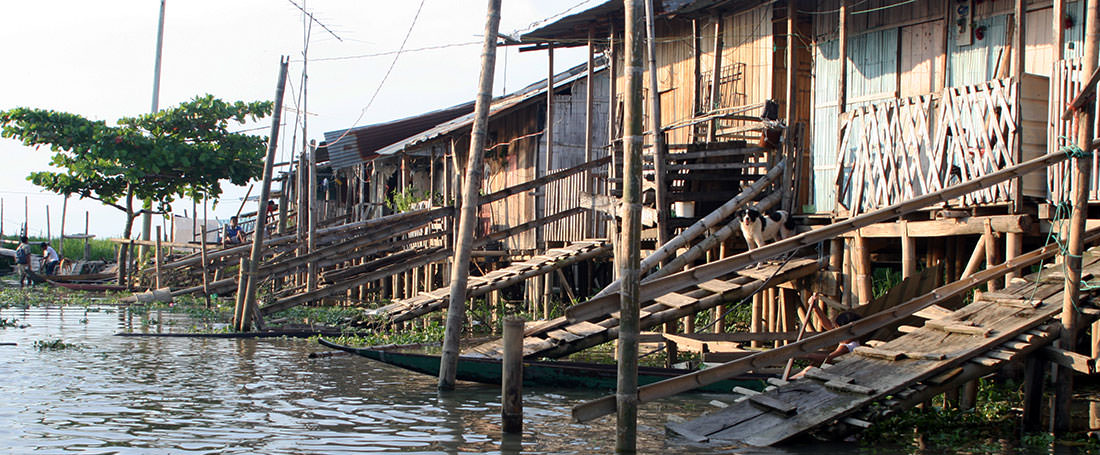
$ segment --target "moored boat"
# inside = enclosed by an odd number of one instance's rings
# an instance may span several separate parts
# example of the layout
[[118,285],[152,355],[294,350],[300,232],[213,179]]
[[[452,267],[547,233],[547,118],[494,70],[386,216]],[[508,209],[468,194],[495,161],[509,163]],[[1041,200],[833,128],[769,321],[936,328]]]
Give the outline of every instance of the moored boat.
[[[524,387],[547,387],[580,388],[603,390],[614,390],[616,386],[617,365],[561,361],[525,361],[523,373]],[[436,355],[401,352],[390,348],[381,349],[372,347],[360,348],[341,345],[321,338],[319,342],[323,345],[362,356],[397,367],[432,376],[439,376],[440,356]],[[455,377],[459,380],[489,384],[500,384],[502,372],[500,359],[460,357]],[[745,374],[697,389],[706,392],[728,393],[738,386],[754,390],[762,390],[766,384],[767,375]],[[645,385],[689,373],[687,369],[639,367],[639,385]]]

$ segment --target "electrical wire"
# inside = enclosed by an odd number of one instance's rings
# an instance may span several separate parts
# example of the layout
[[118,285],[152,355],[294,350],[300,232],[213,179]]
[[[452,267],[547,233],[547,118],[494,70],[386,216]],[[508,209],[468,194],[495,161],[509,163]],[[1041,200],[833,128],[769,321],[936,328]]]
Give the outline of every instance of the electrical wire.
[[389,67],[366,105],[361,111],[357,119],[353,122],[352,126],[346,129],[336,140],[332,141],[333,144],[337,143],[350,133],[360,122],[375,100],[395,66],[405,47],[421,13],[425,0],[421,0],[399,49],[395,55]]

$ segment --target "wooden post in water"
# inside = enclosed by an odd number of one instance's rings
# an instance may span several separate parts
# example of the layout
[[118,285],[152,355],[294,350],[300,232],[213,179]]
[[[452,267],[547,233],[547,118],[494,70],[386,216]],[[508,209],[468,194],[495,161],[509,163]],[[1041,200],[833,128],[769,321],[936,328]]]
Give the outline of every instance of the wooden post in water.
[[496,56],[496,41],[499,29],[501,0],[489,0],[482,55],[478,94],[476,98],[474,118],[471,133],[469,153],[462,195],[462,206],[459,216],[459,226],[451,277],[450,296],[440,368],[440,373],[438,386],[440,390],[454,390],[459,350],[459,342],[465,317],[465,304],[471,254],[483,169],[483,158],[487,132],[488,115],[491,99]]
[[[1074,181],[1071,219],[1068,242],[1068,250],[1065,254],[1065,289],[1061,319],[1062,329],[1058,347],[1071,352],[1075,351],[1079,320],[1077,315],[1080,293],[1082,255],[1084,248],[1083,235],[1087,216],[1089,188],[1092,176],[1092,152],[1083,152],[1074,159]],[[1087,80],[1097,68],[1098,53],[1100,37],[1100,0],[1087,1],[1085,45],[1082,60],[1082,79]],[[1053,415],[1053,427],[1056,434],[1066,434],[1070,428],[1070,407],[1072,402],[1074,371],[1067,367],[1059,367]],[[1092,106],[1087,106],[1077,112],[1077,146],[1084,151],[1089,151],[1092,147],[1094,114]]]
[[[278,79],[275,100],[275,106],[264,168],[263,177],[254,225],[253,241],[247,273],[247,283],[244,302],[242,331],[247,330],[253,317],[258,321],[262,318],[256,300],[256,295],[259,282],[256,276],[258,267],[263,258],[263,239],[266,229],[266,222],[267,218],[266,209],[269,200],[275,155],[277,147],[286,77],[289,62],[289,58],[283,57],[280,62],[280,71]],[[312,253],[314,245],[314,217],[311,216],[310,248]],[[311,261],[312,270],[310,274],[315,283],[316,263]]]
[[45,205],[46,223],[47,227],[46,238],[45,238],[48,243],[51,239],[50,215],[49,205]]
[[649,83],[650,129],[652,136],[651,143],[653,147],[655,186],[655,200],[657,212],[657,233],[658,245],[665,245],[669,240],[668,213],[670,209],[666,184],[667,146],[662,128],[660,93],[657,74],[656,47],[656,36],[653,0],[646,0],[645,4]]
[[[316,250],[316,231],[318,214],[319,210],[316,191],[317,191],[317,175],[316,168],[317,166],[315,142],[310,140],[308,158],[308,186],[307,190],[308,210],[308,220],[306,238],[307,252],[311,254]],[[317,289],[317,265],[315,260],[309,260],[307,267],[307,277],[306,279],[307,291],[313,291]]]
[[155,249],[154,253],[155,283],[155,288],[160,290],[162,281],[161,267],[162,257],[162,226],[158,225],[156,228]]
[[507,317],[504,322],[503,338],[504,348],[502,367],[502,429],[504,433],[522,433],[523,421],[522,387],[523,379],[523,335],[525,323],[523,319],[518,317]]
[[207,304],[207,308],[211,306],[209,287],[209,285],[207,251],[206,234],[206,228],[208,223],[207,212],[207,201],[205,197],[203,199],[203,220],[202,227],[200,231],[200,257],[202,265],[201,269],[203,288],[203,294]]
[[247,289],[247,273],[249,258],[243,257],[239,261],[238,285],[235,302],[235,308],[233,321],[235,330],[241,332],[245,330],[244,313],[244,308],[245,296]]
[[[60,228],[58,246],[58,250],[61,257],[65,257],[64,251],[65,227],[67,207],[67,202],[69,198],[67,194],[63,197],[63,206],[61,216]],[[2,227],[0,227],[0,236],[2,236]]]
[[85,228],[84,232],[85,236],[84,241],[84,250],[83,259],[88,260],[90,256],[90,245],[89,240],[90,236],[89,229],[90,224],[89,221],[89,213],[90,212],[86,211],[85,222]]
[[[618,251],[624,257],[619,262],[622,283],[620,297],[620,329],[617,352],[619,360],[616,397],[617,413],[616,452],[635,452],[637,440],[639,321],[640,307],[640,259],[642,152],[644,137],[642,105],[644,43],[642,37],[644,22],[643,9],[645,5],[643,0],[624,0],[625,36],[625,50],[624,129],[623,144],[624,148],[622,222],[622,241]],[[716,68],[716,79],[719,72]]]

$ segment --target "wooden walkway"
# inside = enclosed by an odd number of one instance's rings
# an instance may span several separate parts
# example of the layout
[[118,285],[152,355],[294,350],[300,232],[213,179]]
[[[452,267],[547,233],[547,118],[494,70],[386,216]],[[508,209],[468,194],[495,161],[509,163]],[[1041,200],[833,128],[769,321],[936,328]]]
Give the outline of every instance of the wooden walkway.
[[[877,401],[896,409],[916,404],[935,387],[979,376],[1005,362],[1015,360],[1048,344],[1056,337],[1056,330],[1042,326],[1061,313],[1064,282],[1060,267],[1043,270],[1001,291],[982,294],[970,305],[925,322],[922,327],[902,327],[904,335],[875,347],[860,347],[831,367],[810,369],[804,377],[778,386],[761,394],[748,396],[725,409],[689,422],[667,425],[668,430],[696,441],[719,441],[761,446],[773,445],[826,424],[839,421]],[[1084,255],[1083,277],[1100,276],[1100,255],[1094,249]],[[861,420],[846,419],[858,426]]]
[[[516,262],[505,268],[490,272],[483,276],[469,276],[467,288],[467,299],[483,295],[495,290],[510,286],[532,277],[548,273],[575,263],[611,254],[611,244],[603,239],[589,239],[575,242],[560,248],[550,249],[545,253],[521,262]],[[365,311],[364,315],[367,320],[380,321],[391,323],[406,321],[440,309],[449,302],[450,288],[446,287],[428,292],[422,292],[411,298],[395,302],[379,308]]]
[[[705,281],[690,289],[665,294],[643,304],[640,314],[641,329],[653,327],[712,308],[720,304],[744,299],[763,289],[808,276],[819,270],[822,266],[816,259],[804,258],[793,258],[784,265],[777,263],[765,263],[758,267],[732,273],[720,279]],[[529,358],[550,357],[561,357],[618,338],[619,312],[597,314],[581,320],[572,320],[565,316],[540,323],[533,323],[525,333],[524,346],[524,356]],[[462,354],[467,356],[496,358],[503,358],[502,341],[497,340],[471,348]]]

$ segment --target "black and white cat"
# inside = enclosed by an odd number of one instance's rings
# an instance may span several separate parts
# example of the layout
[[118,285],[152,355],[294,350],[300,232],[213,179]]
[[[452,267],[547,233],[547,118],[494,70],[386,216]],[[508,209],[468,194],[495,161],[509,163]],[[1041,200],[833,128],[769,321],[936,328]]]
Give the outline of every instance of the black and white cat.
[[750,249],[758,248],[768,243],[789,237],[794,233],[795,227],[794,221],[787,211],[779,210],[762,213],[754,209],[748,209],[738,211],[738,216],[742,233]]

